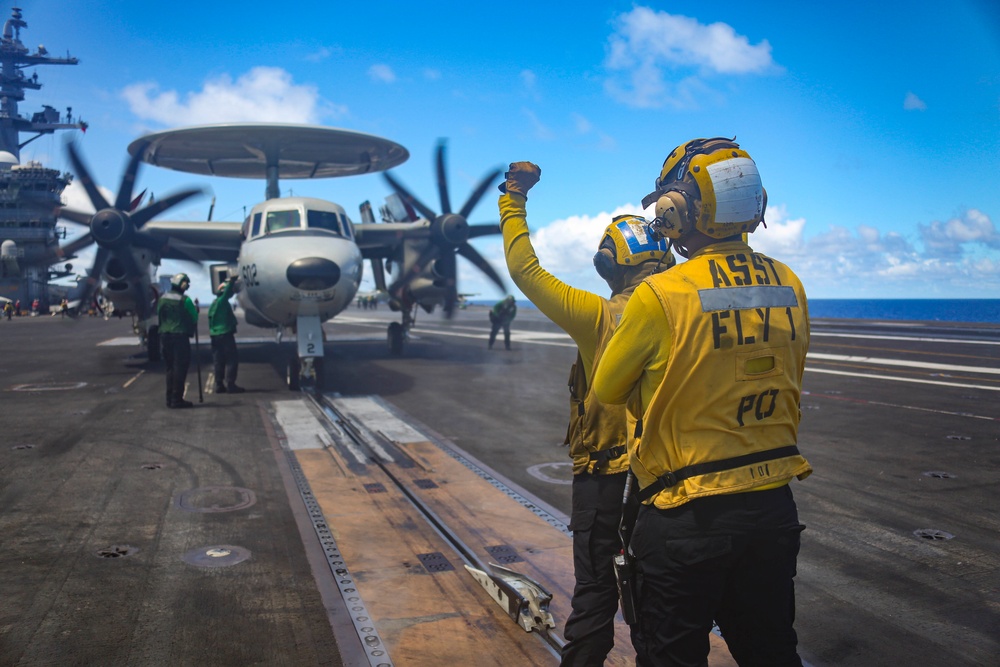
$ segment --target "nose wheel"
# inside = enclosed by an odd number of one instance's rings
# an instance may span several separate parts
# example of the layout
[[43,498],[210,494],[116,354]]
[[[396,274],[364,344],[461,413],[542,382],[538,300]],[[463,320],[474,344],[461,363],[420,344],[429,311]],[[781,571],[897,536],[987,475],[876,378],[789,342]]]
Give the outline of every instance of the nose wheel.
[[309,357],[301,359],[296,354],[290,354],[286,367],[286,382],[290,391],[299,391],[303,389],[310,390],[318,393],[324,391],[324,357]]

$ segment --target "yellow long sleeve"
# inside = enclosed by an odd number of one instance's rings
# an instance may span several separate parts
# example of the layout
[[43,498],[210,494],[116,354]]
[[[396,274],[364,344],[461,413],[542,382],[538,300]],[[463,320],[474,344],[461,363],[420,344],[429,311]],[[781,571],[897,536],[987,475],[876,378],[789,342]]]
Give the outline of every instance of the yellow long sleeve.
[[615,404],[627,403],[638,387],[643,412],[662,380],[670,357],[672,342],[663,338],[670,330],[666,323],[666,316],[653,289],[644,282],[635,289],[626,306],[620,323],[601,357],[593,382],[593,389],[599,401]]
[[568,285],[541,267],[530,239],[525,207],[526,198],[518,194],[506,193],[499,198],[499,206],[506,262],[512,280],[525,296],[545,315],[571,336],[579,348],[588,376],[592,367],[596,350],[601,314],[606,301],[596,294]]

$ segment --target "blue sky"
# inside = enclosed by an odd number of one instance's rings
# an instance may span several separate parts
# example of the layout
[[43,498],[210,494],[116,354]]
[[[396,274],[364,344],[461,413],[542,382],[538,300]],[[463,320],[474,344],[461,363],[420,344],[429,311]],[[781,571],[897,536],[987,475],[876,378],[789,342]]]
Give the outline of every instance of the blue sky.
[[[751,244],[797,270],[811,298],[1000,297],[1000,6],[985,0],[890,3],[717,2],[711,3],[451,3],[223,2],[177,5],[104,0],[75,3],[23,0],[25,45],[44,44],[56,56],[71,52],[79,66],[38,68],[43,90],[29,93],[20,110],[27,115],[45,103],[72,110],[91,127],[79,144],[99,183],[116,191],[129,143],[145,132],[180,126],[229,121],[301,122],[347,128],[384,136],[406,146],[412,158],[393,172],[426,204],[439,209],[431,164],[436,140],[448,137],[452,202],[462,202],[486,170],[518,160],[532,160],[543,168],[542,180],[529,196],[529,220],[543,265],[571,284],[605,293],[590,261],[602,230],[614,213],[636,211],[672,147],[698,136],[734,135],[756,161],[769,195],[768,226],[752,236]],[[263,196],[263,182],[198,178],[148,166],[139,179],[158,196],[195,183],[210,187],[216,198],[215,219],[237,220]],[[357,206],[367,199],[377,206],[390,191],[378,175],[282,183],[283,192],[336,200],[357,219]],[[21,156],[68,170],[60,136],[31,143]],[[462,260],[461,290],[500,296]],[[205,219],[208,197],[167,213],[167,219]],[[472,222],[496,221],[495,198],[490,193],[470,217]],[[475,241],[481,252],[503,270],[499,238]]]

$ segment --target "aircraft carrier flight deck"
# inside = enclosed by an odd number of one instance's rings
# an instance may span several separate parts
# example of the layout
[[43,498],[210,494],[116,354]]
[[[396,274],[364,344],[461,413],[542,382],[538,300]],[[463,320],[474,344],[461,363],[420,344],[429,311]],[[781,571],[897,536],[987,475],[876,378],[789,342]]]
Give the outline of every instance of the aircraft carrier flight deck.
[[[200,349],[188,373],[190,410],[167,410],[162,363],[148,362],[126,319],[21,317],[0,324],[0,665],[555,665],[573,580],[569,530],[570,466],[563,442],[567,417],[566,378],[576,353],[571,341],[536,311],[523,307],[513,325],[513,350],[487,349],[487,308],[471,306],[449,320],[427,315],[418,320],[400,357],[389,352],[385,326],[396,317],[383,306],[379,311],[351,308],[324,326],[327,338],[323,395],[289,391],[284,384],[289,341],[277,344],[270,332],[239,324],[241,395],[214,395],[205,318],[201,318]],[[1000,513],[1000,325],[814,320],[805,376],[799,446],[816,471],[792,486],[804,525],[796,588],[799,652],[808,665],[988,665],[1000,661]],[[506,570],[531,578],[541,588],[516,592],[481,576]],[[626,627],[620,621],[610,665],[634,664]],[[712,667],[734,664],[721,638],[712,634]]]

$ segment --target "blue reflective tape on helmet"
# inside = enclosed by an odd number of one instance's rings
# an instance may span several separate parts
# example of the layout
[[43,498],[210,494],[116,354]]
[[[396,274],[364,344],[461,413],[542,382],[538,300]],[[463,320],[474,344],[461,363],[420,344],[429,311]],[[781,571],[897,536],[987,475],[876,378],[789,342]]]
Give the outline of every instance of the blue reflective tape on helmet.
[[[634,255],[639,253],[657,251],[666,252],[667,249],[666,240],[653,241],[642,224],[636,223],[630,223],[629,220],[621,220],[615,225],[621,234],[628,246],[630,253]],[[642,232],[643,239],[637,237],[635,231],[637,228]]]

